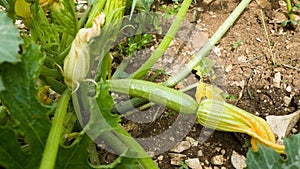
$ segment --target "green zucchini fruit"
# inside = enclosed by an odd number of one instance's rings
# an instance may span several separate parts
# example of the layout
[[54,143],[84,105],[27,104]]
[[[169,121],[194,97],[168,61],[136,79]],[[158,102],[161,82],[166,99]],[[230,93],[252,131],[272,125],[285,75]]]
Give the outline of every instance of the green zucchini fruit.
[[150,101],[158,104],[163,105],[170,109],[186,114],[190,114],[197,113],[198,105],[194,99],[188,95],[180,91],[175,90],[159,84],[151,82],[141,80],[125,79],[120,79],[116,80],[112,80],[106,82],[110,90],[114,92],[118,92],[124,94],[129,94],[130,96],[134,96],[144,98]]

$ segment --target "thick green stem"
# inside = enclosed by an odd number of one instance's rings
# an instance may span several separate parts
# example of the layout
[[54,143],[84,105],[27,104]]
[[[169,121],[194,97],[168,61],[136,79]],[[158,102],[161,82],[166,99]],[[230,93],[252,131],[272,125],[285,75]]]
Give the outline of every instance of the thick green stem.
[[192,1],[193,0],[184,0],[180,9],[173,23],[162,41],[158,47],[154,52],[150,58],[134,73],[128,78],[138,79],[143,77],[148,71],[157,61],[164,53],[175,36],[181,24],[184,19],[188,9]]
[[223,23],[209,40],[198,53],[197,56],[192,59],[186,66],[186,67],[179,71],[176,75],[171,77],[165,82],[164,83],[165,86],[173,86],[185,78],[193,69],[195,67],[199,64],[203,57],[207,56],[208,54],[217,43],[232,25],[241,14],[251,1],[252,0],[243,0]]
[[50,130],[46,144],[41,163],[40,168],[41,169],[53,169],[55,166],[56,158],[59,146],[60,136],[61,138],[61,133],[63,129],[63,125],[68,105],[71,95],[71,91],[67,88],[62,95],[58,103],[58,105],[55,112],[53,122],[52,120],[52,125]]
[[288,13],[289,14],[289,18],[291,21],[295,20],[295,17],[293,13],[292,8],[293,8],[290,0],[286,0]]

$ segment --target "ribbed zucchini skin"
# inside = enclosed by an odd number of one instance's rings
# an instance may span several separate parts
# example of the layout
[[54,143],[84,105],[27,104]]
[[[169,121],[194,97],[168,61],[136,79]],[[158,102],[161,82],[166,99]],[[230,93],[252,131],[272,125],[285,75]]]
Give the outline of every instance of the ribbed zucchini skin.
[[166,107],[181,113],[190,114],[197,113],[198,105],[194,99],[188,95],[179,91],[175,90],[159,84],[151,82],[141,80],[125,79],[119,79],[117,80],[113,80],[107,81],[108,86],[110,89],[112,91],[139,97],[147,99],[152,102],[162,105],[165,105]]

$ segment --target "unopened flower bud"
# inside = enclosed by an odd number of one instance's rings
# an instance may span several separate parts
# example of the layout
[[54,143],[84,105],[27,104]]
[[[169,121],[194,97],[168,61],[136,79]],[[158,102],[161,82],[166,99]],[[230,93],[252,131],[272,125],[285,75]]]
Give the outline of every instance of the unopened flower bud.
[[87,75],[90,67],[90,62],[89,45],[88,43],[90,39],[100,34],[100,28],[104,23],[104,14],[101,14],[94,19],[92,28],[84,28],[80,29],[72,43],[72,45],[69,53],[66,57],[64,61],[64,80],[66,84],[69,88],[73,89],[78,86],[81,82],[85,81]]

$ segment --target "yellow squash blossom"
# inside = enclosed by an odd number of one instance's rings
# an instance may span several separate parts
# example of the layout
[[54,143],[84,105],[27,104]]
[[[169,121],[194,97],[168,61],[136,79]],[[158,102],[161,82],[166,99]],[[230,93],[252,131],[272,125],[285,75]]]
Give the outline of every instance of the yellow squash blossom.
[[[208,85],[204,83],[200,83],[197,89],[196,98],[199,104],[198,112],[197,117],[197,121],[202,125],[206,127],[221,131],[232,132],[238,132],[247,134],[252,137],[251,142],[252,147],[254,151],[258,151],[258,142],[266,146],[272,147],[276,151],[279,153],[284,154],[285,146],[276,143],[275,136],[272,130],[265,120],[259,117],[249,113],[239,108],[225,102],[222,98],[217,96],[222,93],[222,90],[211,85]],[[207,99],[203,100],[204,96]]]

